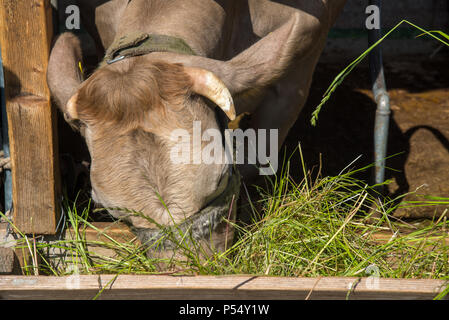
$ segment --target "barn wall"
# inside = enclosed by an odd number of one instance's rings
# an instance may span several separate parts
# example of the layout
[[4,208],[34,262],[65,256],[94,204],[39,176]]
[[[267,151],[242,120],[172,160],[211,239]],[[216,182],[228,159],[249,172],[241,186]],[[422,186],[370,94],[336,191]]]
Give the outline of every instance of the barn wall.
[[[449,34],[449,1],[445,0],[428,0],[424,1],[408,0],[397,1],[385,0],[383,2],[381,18],[384,31],[388,31],[403,19],[405,19],[427,30],[442,30]],[[365,25],[366,16],[365,11],[369,1],[349,0],[329,36],[328,45],[324,54],[324,58],[332,58],[353,57],[358,55],[367,48],[367,41]],[[390,40],[386,40],[383,45],[383,51],[386,56],[392,55],[417,54],[431,55],[440,47],[440,43],[423,38],[419,39],[413,39],[420,32],[415,29],[405,25],[392,34]],[[438,50],[440,54],[448,50]]]

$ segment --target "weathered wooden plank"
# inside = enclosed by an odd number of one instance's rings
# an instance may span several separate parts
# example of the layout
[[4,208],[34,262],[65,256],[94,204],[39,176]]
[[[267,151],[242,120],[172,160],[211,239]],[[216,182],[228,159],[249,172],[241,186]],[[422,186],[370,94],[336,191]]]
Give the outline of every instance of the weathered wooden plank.
[[43,97],[49,97],[50,95],[46,80],[47,63],[49,58],[50,48],[52,37],[52,16],[50,0],[0,0],[0,37],[3,63],[5,70],[5,85],[6,97],[14,97],[20,94],[26,93]]
[[[397,237],[390,231],[379,231],[371,234],[368,237],[369,240],[380,244],[384,244],[388,243]],[[430,244],[431,241],[436,241],[437,238],[439,240],[438,241],[447,245],[449,245],[449,237],[441,232],[440,234],[437,233],[430,236],[421,240],[424,242],[426,242]],[[414,242],[416,245],[420,245],[421,243],[420,241],[416,241]],[[429,247],[431,248],[424,248],[430,250],[431,250],[432,246]],[[402,238],[405,235],[401,235]],[[411,238],[409,241],[412,242]],[[407,239],[404,240],[407,242]]]
[[[96,222],[91,224],[97,229],[95,229],[88,227],[83,231],[84,235],[87,242],[87,248],[91,254],[106,257],[112,257],[116,255],[116,252],[112,249],[108,248],[107,246],[93,245],[92,242],[98,242],[111,243],[110,238],[117,242],[122,243],[127,242],[135,238],[135,236],[125,224],[121,223]],[[66,232],[66,239],[73,239],[74,232],[73,228],[69,228]]]
[[8,101],[7,106],[11,156],[11,168],[13,176],[13,221],[17,228],[26,234],[54,234],[60,214],[60,197],[59,174],[57,158],[57,144],[52,141],[55,120],[50,101],[51,100],[35,96],[22,96]]
[[[20,238],[16,238],[12,234],[7,232],[7,223],[0,223],[0,245],[7,249],[12,250],[14,254],[14,265],[13,274],[18,275],[22,275],[33,274],[38,275],[38,270],[33,268],[33,257],[31,254],[30,250]],[[40,257],[41,256],[37,255],[35,265],[39,265],[41,262]],[[30,246],[34,245],[33,244],[33,239],[29,238]],[[19,246],[18,243],[22,243]],[[33,250],[33,248],[30,249]]]
[[[109,236],[116,241],[122,242],[129,241],[136,237],[124,223],[110,222],[93,222],[92,225],[98,230],[88,227],[85,229],[86,240],[107,242],[111,242],[105,235]],[[71,233],[73,229],[70,227],[67,233]]]
[[[117,241],[128,241],[134,238],[135,236],[125,224],[116,222],[112,223],[108,222],[93,222],[92,224],[98,231],[91,228],[87,227],[85,231],[87,241],[88,240],[95,240],[99,241],[110,242],[102,233],[104,233],[111,237]],[[391,231],[379,231],[371,234],[367,236],[369,240],[381,244],[385,244],[392,240],[393,235]],[[449,237],[441,237],[441,241],[449,245]],[[436,238],[438,234],[434,234],[432,237]],[[425,240],[430,240],[433,238],[428,238]]]
[[19,274],[18,271],[18,265],[17,260],[15,256],[14,250],[10,248],[1,248],[0,246],[0,275],[9,274]]
[[52,16],[50,0],[0,0],[0,38],[5,78],[5,92],[8,116],[13,186],[14,221],[16,225],[23,233],[36,234],[54,234],[60,211],[60,191],[56,127],[56,110],[50,104],[50,94],[46,80],[47,67],[52,36]]
[[239,276],[158,276],[121,275],[116,278],[112,275],[86,276],[75,276],[68,277],[46,277],[0,276],[0,298],[5,299],[92,299],[101,289],[106,288],[99,297],[106,299],[151,299],[158,300],[187,299],[204,300],[227,299],[237,300],[244,299],[270,300],[283,299],[417,299],[432,299],[447,286],[447,282],[442,280],[386,279],[378,279],[377,282],[370,278],[302,278]]

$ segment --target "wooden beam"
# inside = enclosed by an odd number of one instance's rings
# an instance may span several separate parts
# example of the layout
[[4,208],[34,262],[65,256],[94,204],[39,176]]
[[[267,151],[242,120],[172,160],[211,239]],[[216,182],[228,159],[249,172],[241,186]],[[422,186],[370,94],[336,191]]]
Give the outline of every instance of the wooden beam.
[[46,80],[46,74],[52,36],[52,14],[49,0],[0,0],[0,38],[5,76],[5,91],[7,107],[12,167],[13,191],[13,219],[15,224],[23,233],[32,234],[54,234],[60,214],[60,189],[56,127],[56,110],[51,106],[50,95]]
[[125,299],[184,300],[188,299],[203,300],[246,300],[307,299],[432,299],[448,286],[447,280],[380,279],[376,282],[369,278],[298,278],[276,277],[241,276],[162,276],[140,275],[97,275],[75,276],[68,277],[25,276],[0,276],[0,297],[4,299],[92,299],[105,287],[99,298],[108,299]]
[[22,274],[20,271],[20,266],[18,260],[14,251],[14,249],[10,248],[4,248],[0,247],[0,275],[9,274]]
[[50,95],[46,80],[46,75],[52,37],[52,14],[50,0],[0,0],[0,35],[3,63],[5,70],[5,89],[7,97],[13,97],[25,93],[44,97],[49,97]]
[[[126,242],[131,240],[135,238],[135,236],[130,230],[128,226],[123,223],[119,223],[115,222],[114,223],[108,222],[93,222],[92,224],[98,231],[92,228],[87,227],[85,231],[86,240],[91,241],[99,241],[107,243],[111,242],[104,234],[119,242]],[[68,228],[67,235],[74,232],[72,228]]]
[[24,96],[10,100],[7,106],[9,130],[10,134],[11,168],[13,175],[13,221],[17,228],[26,234],[53,234],[56,229],[60,212],[60,197],[56,164],[57,153],[55,144],[49,143],[48,138],[52,136],[53,126],[50,101],[36,96]]
[[[18,237],[19,241],[15,239],[14,235],[7,233],[7,223],[0,223],[0,239],[1,245],[8,249],[13,250],[14,254],[14,266],[12,274],[19,275],[28,275],[38,271],[38,270],[33,269],[33,258],[28,247],[24,247],[24,243]],[[37,255],[37,266],[41,263],[40,257],[41,256]],[[30,243],[32,244],[34,240],[30,239]],[[21,242],[21,244],[17,245],[18,242]],[[0,246],[0,253],[2,249]],[[2,268],[0,265],[0,271]],[[1,260],[0,263],[1,266]]]
[[[96,242],[112,243],[109,237],[115,241],[120,243],[124,243],[136,238],[135,235],[131,232],[127,226],[122,223],[98,222],[91,223],[98,231],[92,228],[88,227],[84,230],[85,238],[87,242],[87,247],[90,253],[90,254],[97,255],[105,257],[112,257],[116,256],[116,252],[112,249],[107,247],[93,244],[91,243]],[[72,240],[75,233],[73,228],[68,228],[65,235],[65,239]]]
[[[94,228],[87,227],[85,231],[86,236],[86,240],[97,240],[106,242],[110,242],[106,237],[102,236],[102,233],[105,233],[116,241],[122,242],[131,240],[136,237],[124,223],[98,222],[93,222],[92,225],[100,231],[96,231]],[[382,245],[388,243],[391,239],[393,235],[391,231],[378,231],[373,233],[368,236],[369,241],[373,241]],[[444,238],[441,234],[441,238],[442,239],[438,240],[443,242],[447,245],[449,245],[449,237]],[[425,240],[431,240],[433,236],[435,238],[438,236],[435,234],[431,237]],[[69,229],[69,233],[72,232],[70,227]]]

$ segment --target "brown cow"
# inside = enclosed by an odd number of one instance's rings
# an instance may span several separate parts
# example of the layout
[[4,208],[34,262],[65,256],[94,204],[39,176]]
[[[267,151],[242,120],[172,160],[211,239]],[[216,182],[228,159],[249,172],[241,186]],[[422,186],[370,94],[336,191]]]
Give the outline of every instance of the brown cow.
[[[164,225],[181,224],[184,231],[188,230],[195,241],[208,240],[211,232],[215,248],[222,249],[231,235],[221,222],[229,210],[229,205],[238,188],[238,182],[227,163],[194,163],[174,164],[170,159],[170,151],[175,145],[170,133],[180,128],[191,134],[193,121],[201,121],[201,130],[212,129],[223,131],[214,104],[231,119],[244,112],[252,113],[252,128],[257,129],[278,129],[280,146],[301,110],[308,95],[314,69],[325,44],[328,32],[346,0],[215,0],[80,0],[78,4],[81,10],[84,24],[95,41],[99,53],[104,60],[88,79],[84,80],[78,65],[82,58],[80,39],[70,33],[64,33],[57,40],[52,51],[48,71],[48,82],[55,100],[69,122],[78,122],[91,154],[91,179],[93,200],[108,208],[125,208],[139,212],[144,216],[132,215],[116,209],[109,210],[114,216],[124,218],[133,228],[143,242],[158,239],[159,233],[153,229],[155,224]],[[163,248],[170,248],[170,244],[163,242]],[[245,168],[245,174],[251,171]]]

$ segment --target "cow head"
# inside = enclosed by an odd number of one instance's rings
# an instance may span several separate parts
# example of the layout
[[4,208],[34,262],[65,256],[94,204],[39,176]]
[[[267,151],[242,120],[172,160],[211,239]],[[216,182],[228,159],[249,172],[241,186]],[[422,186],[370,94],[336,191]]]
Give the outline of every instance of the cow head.
[[[231,94],[236,96],[244,92],[256,91],[269,84],[282,75],[301,50],[301,46],[306,48],[313,43],[314,33],[300,25],[298,15],[293,15],[289,21],[257,42],[251,47],[230,61],[219,61],[203,57],[164,53],[128,58],[116,63],[99,68],[84,82],[77,63],[82,60],[79,39],[70,33],[61,35],[55,44],[49,61],[48,80],[53,97],[69,122],[79,121],[81,132],[84,136],[91,156],[91,179],[93,199],[108,208],[124,208],[140,212],[162,225],[178,223],[195,214],[217,195],[228,171],[228,166],[224,161],[220,163],[173,163],[169,155],[177,142],[172,139],[173,131],[181,128],[192,134],[192,124],[197,120],[201,125],[201,132],[211,129],[220,130],[214,105],[218,106],[232,120],[235,116]],[[154,227],[148,220],[135,216],[128,218],[132,225],[139,228],[149,228]],[[116,216],[123,215],[119,210],[110,209],[111,213]]]
[[[66,119],[79,122],[91,156],[91,179],[93,199],[108,208],[126,208],[144,213],[163,225],[180,222],[193,213],[198,212],[215,194],[221,181],[227,174],[227,166],[224,161],[216,164],[173,163],[171,156],[172,149],[180,142],[172,140],[174,130],[183,129],[192,135],[194,120],[201,125],[201,132],[211,129],[220,130],[215,109],[211,106],[216,105],[231,119],[236,118],[231,95],[222,82],[212,73],[200,68],[186,67],[176,64],[159,61],[147,61],[142,57],[135,57],[97,69],[86,81],[79,84],[65,106]],[[143,218],[133,217],[133,225],[140,227],[149,226],[149,222]],[[113,214],[119,215],[118,211],[111,210]]]

